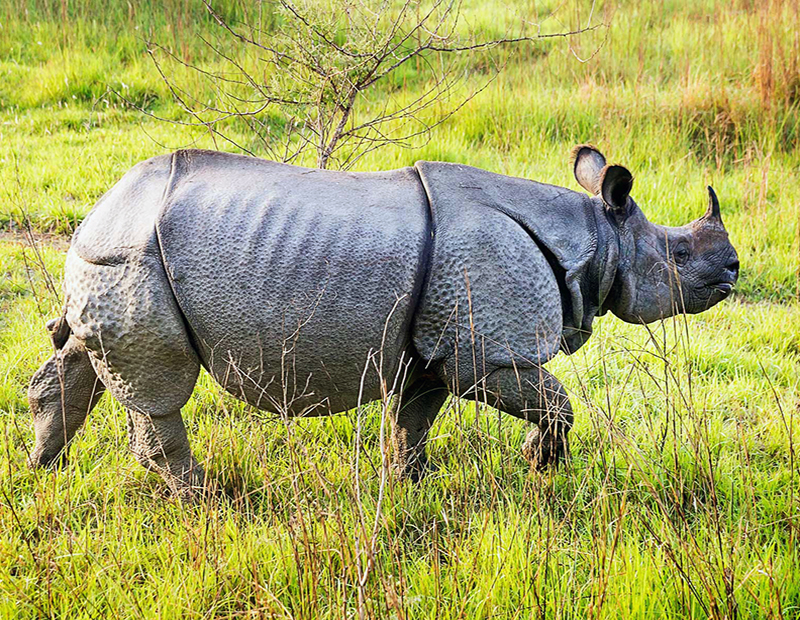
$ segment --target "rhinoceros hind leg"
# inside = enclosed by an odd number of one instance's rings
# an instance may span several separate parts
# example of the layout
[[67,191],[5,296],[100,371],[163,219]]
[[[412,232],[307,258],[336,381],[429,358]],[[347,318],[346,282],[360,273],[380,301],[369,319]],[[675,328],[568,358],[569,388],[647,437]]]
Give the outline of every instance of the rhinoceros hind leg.
[[175,300],[155,242],[151,240],[151,246],[140,252],[121,252],[123,259],[113,256],[92,262],[84,259],[73,250],[68,254],[65,273],[66,315],[73,333],[86,347],[95,372],[111,394],[127,410],[130,445],[136,459],[147,468],[161,474],[175,493],[181,496],[191,495],[205,475],[192,457],[180,411],[192,394],[200,366],[199,358],[189,338],[185,321]]
[[98,378],[92,366],[86,349],[75,337],[70,337],[63,348],[44,363],[32,377],[28,393],[30,410],[33,418],[36,439],[34,448],[29,458],[29,465],[34,466],[62,465],[66,460],[66,453],[69,443],[103,393],[105,388]]
[[199,370],[199,363],[195,355],[188,355],[178,347],[171,351],[172,346],[169,340],[151,341],[148,346],[124,349],[116,353],[113,348],[102,358],[92,353],[95,369],[113,396],[125,407],[130,448],[137,461],[147,469],[161,475],[176,496],[185,499],[192,496],[203,487],[205,473],[192,454],[180,410],[191,396]]
[[428,468],[426,453],[426,446],[429,431],[448,395],[448,391],[444,383],[435,379],[420,379],[413,383],[404,391],[396,411],[392,436],[395,454],[393,467],[399,478],[407,478],[415,482],[425,475]]
[[184,423],[179,409],[165,415],[154,416],[144,412],[129,410],[127,420],[128,433],[131,451],[138,462],[147,469],[161,475],[177,497],[187,499],[204,488],[204,471],[192,455]]

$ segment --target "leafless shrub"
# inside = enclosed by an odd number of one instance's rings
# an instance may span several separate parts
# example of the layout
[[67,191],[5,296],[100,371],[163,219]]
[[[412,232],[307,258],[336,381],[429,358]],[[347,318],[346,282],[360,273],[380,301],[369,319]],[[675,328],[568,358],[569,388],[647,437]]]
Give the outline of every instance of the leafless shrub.
[[[520,21],[520,31],[506,37],[485,39],[465,32],[460,0],[403,1],[333,0],[327,3],[286,0],[259,3],[257,13],[250,21],[227,21],[211,0],[203,1],[220,30],[217,40],[203,39],[222,65],[211,67],[193,65],[157,41],[148,41],[148,51],[171,94],[187,117],[176,122],[205,128],[215,140],[250,154],[263,153],[275,160],[293,162],[312,152],[318,168],[350,168],[364,155],[387,144],[407,147],[426,142],[433,128],[447,120],[495,79],[508,58],[496,52],[507,47],[557,38],[571,38],[602,27],[603,23],[588,23],[570,30],[543,32],[542,22]],[[168,71],[168,64],[188,69],[206,85],[202,88],[182,86]],[[479,70],[470,69],[462,60],[481,54]],[[210,99],[201,93],[213,93]]]

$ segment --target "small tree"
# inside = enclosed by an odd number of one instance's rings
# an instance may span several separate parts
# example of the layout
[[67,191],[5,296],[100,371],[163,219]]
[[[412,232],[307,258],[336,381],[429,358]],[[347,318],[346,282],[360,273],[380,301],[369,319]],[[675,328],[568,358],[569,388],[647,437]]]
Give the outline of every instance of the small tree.
[[[576,29],[542,34],[541,25],[522,20],[518,36],[483,40],[464,32],[461,0],[404,0],[400,1],[330,0],[326,2],[278,0],[258,2],[252,19],[228,21],[210,0],[203,2],[228,44],[204,40],[224,65],[218,70],[191,65],[155,42],[148,42],[148,50],[175,100],[192,119],[189,124],[205,127],[216,141],[221,139],[252,155],[260,151],[277,160],[292,162],[311,149],[319,168],[349,168],[369,152],[388,144],[411,146],[426,142],[433,128],[448,119],[496,78],[506,60],[491,52],[515,44],[553,38],[574,37],[604,25],[590,23]],[[213,89],[213,100],[203,102],[167,75],[161,59],[165,55],[198,73]],[[480,75],[469,71],[469,63],[478,52],[484,56]],[[248,146],[236,140],[234,128],[246,131]]]

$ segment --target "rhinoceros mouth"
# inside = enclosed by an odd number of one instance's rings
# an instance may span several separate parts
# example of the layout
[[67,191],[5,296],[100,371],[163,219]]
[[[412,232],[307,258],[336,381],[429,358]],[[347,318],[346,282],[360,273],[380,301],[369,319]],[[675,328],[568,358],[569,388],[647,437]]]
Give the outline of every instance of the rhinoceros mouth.
[[710,285],[710,289],[711,288],[721,293],[726,296],[730,294],[733,289],[734,283],[727,281],[723,281]]

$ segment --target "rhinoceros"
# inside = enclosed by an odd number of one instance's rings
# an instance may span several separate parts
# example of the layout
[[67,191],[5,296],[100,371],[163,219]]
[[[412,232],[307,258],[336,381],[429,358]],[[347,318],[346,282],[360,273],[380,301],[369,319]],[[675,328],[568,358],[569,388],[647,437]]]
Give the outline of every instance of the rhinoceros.
[[628,323],[647,323],[679,313],[699,313],[729,296],[738,276],[739,261],[722,223],[718,201],[711,186],[706,214],[686,226],[672,228],[652,224],[629,195],[633,179],[627,168],[612,164],[593,146],[581,145],[573,150],[574,176],[587,193],[490,172],[465,165],[424,161],[394,171],[355,173],[310,169],[221,152],[184,150],[138,163],[100,199],[73,236],[65,266],[63,315],[47,324],[56,352],[33,376],[28,393],[36,439],[29,461],[39,467],[62,462],[70,441],[106,388],[126,409],[130,448],[140,464],[161,474],[174,492],[190,495],[204,486],[204,471],[192,456],[180,410],[191,396],[201,365],[230,393],[257,408],[290,416],[326,416],[377,399],[393,398],[394,467],[398,475],[417,480],[426,470],[425,444],[429,430],[449,394],[486,403],[534,425],[523,445],[523,453],[537,468],[552,465],[565,456],[573,412],[565,388],[543,366],[560,351],[571,355],[589,339],[595,317],[609,311]]

